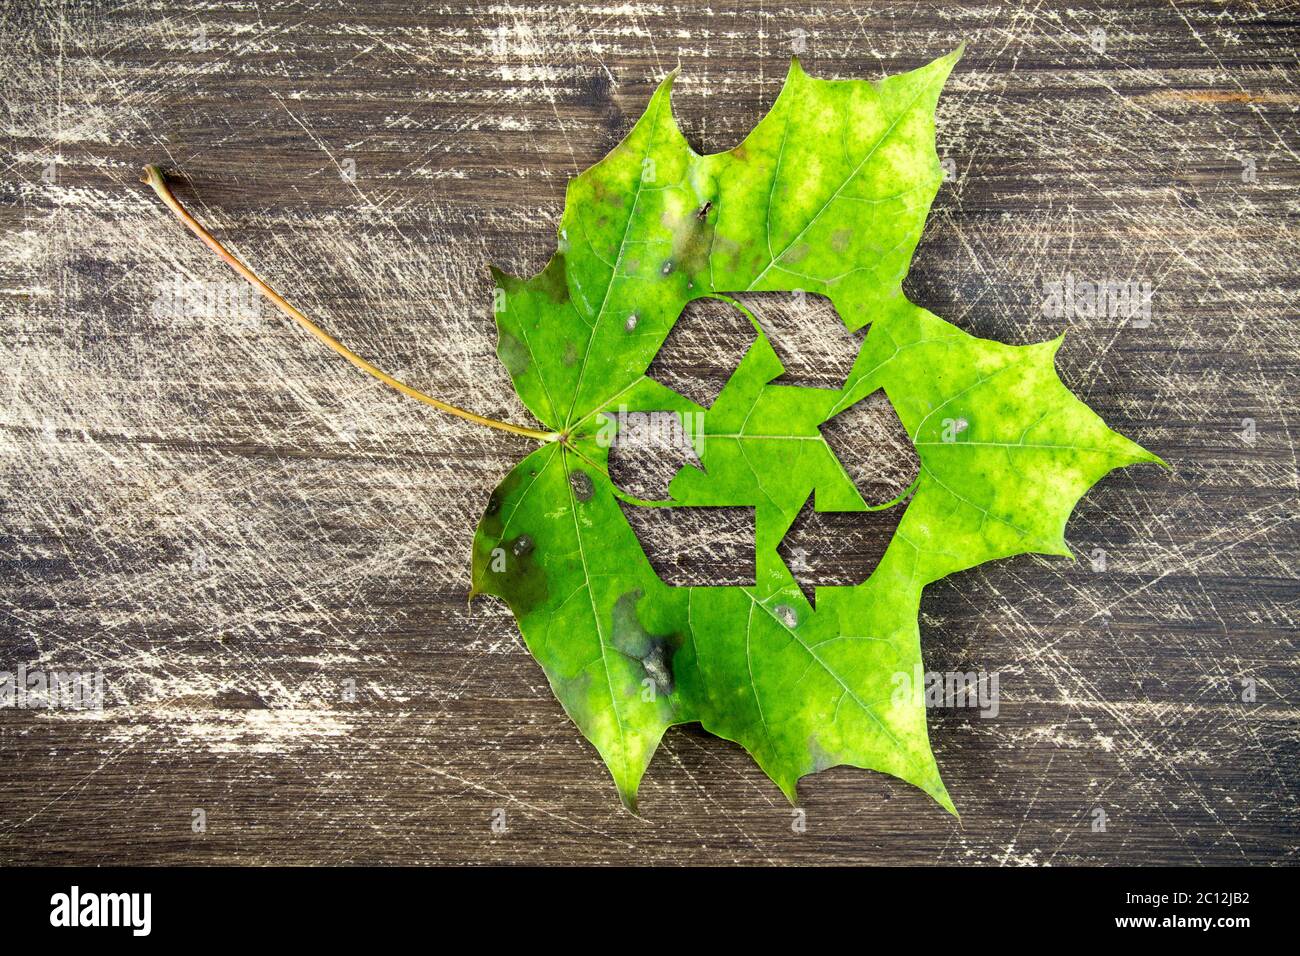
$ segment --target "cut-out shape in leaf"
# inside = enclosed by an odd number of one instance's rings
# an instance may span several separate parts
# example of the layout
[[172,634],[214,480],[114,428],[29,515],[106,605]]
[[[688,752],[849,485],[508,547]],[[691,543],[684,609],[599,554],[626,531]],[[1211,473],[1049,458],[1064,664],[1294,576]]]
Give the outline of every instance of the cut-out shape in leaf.
[[609,446],[608,474],[617,488],[635,497],[645,499],[660,499],[665,497],[672,480],[684,465],[700,465],[699,457],[684,425],[693,425],[698,419],[680,417],[677,413],[665,410],[639,411],[619,411],[613,413]]
[[625,503],[623,510],[655,572],[664,583],[674,587],[749,585],[755,584],[754,537],[754,509],[746,507],[642,507]]
[[829,298],[798,289],[790,294],[764,293],[744,293],[735,297],[755,315],[776,352],[784,370],[776,384],[818,388],[840,388],[860,349],[864,331],[848,331]]
[[914,484],[920,473],[920,459],[905,428],[883,390],[877,390],[822,423],[819,429],[869,506],[879,506],[898,501]]
[[705,409],[712,405],[741,359],[755,341],[757,333],[745,315],[725,302],[712,298],[701,298],[690,301],[656,353],[645,374]]
[[904,512],[904,504],[867,511],[817,512],[810,497],[778,546],[778,552],[809,603],[815,606],[815,589],[831,586],[857,586],[865,582],[884,556]]

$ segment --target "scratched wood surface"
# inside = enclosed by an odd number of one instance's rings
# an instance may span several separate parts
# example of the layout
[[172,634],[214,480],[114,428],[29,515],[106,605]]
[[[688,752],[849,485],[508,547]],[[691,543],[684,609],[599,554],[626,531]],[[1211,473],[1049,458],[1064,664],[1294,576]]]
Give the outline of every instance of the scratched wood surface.
[[[0,862],[110,863],[1122,863],[1296,862],[1298,836],[1297,479],[1297,5],[1280,3],[764,4],[335,3],[12,3],[0,11],[0,226],[0,669],[102,670],[103,712],[0,710]],[[680,63],[674,109],[697,149],[722,150],[738,141],[777,95],[794,44],[814,76],[873,77],[914,66],[969,41],[939,108],[939,154],[952,161],[906,287],[913,299],[975,334],[1020,344],[1069,332],[1058,363],[1064,381],[1115,427],[1172,463],[1117,472],[1084,498],[1067,531],[1079,561],[1022,557],[966,572],[926,590],[921,635],[929,669],[999,672],[1000,713],[934,709],[930,735],[960,823],[906,784],[845,767],[803,781],[804,832],[779,793],[740,749],[691,729],[670,730],[642,788],[642,820],[623,813],[599,759],[561,712],[502,604],[466,601],[471,533],[491,488],[527,445],[435,414],[365,379],[266,308],[230,299],[230,275],[137,182],[140,165],[159,161],[180,171],[179,195],[264,276],[359,351],[403,379],[484,414],[527,420],[494,353],[488,262],[528,274],[550,255],[567,179],[605,154],[630,126],[659,78]],[[1152,319],[1042,315],[1045,283],[1064,277],[1151,282]],[[829,335],[778,335],[777,348],[812,376],[838,354]],[[721,338],[698,366],[735,362]]]

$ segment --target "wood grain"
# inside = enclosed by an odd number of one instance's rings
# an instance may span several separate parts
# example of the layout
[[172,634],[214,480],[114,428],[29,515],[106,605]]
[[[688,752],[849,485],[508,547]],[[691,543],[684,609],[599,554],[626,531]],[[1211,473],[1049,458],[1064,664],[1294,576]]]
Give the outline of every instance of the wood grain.
[[[1297,6],[1283,3],[857,4],[564,4],[48,3],[15,0],[0,13],[3,180],[0,184],[0,668],[102,669],[108,694],[103,712],[0,710],[0,862],[95,863],[1146,863],[1295,862],[1297,851],[1297,406]],[[229,292],[229,276],[136,181],[146,161],[178,169],[183,199],[255,269],[359,352],[410,383],[485,414],[527,421],[494,354],[488,263],[532,273],[552,251],[566,180],[618,142],[665,71],[681,64],[674,109],[697,149],[734,145],[773,101],[799,37],[814,76],[870,77],[911,68],[969,41],[939,108],[939,149],[956,175],[940,192],[907,287],[913,299],[977,335],[1023,344],[1069,331],[1058,362],[1064,381],[1112,425],[1172,463],[1115,473],[1083,500],[1067,532],[1080,561],[1019,558],[970,571],[926,590],[921,633],[930,669],[999,671],[1001,713],[935,709],[931,735],[960,823],[903,783],[843,767],[803,781],[804,833],[777,790],[738,748],[693,730],[671,730],[642,787],[643,820],[623,813],[600,761],[562,714],[502,604],[465,601],[471,533],[489,492],[527,443],[439,416],[368,381],[266,308],[239,318],[219,299],[178,313],[167,298],[176,281]],[[1044,317],[1043,283],[1065,275],[1152,283],[1151,326],[1105,316]],[[812,334],[776,343],[806,370],[834,360],[834,344]],[[723,342],[701,364],[728,361]]]

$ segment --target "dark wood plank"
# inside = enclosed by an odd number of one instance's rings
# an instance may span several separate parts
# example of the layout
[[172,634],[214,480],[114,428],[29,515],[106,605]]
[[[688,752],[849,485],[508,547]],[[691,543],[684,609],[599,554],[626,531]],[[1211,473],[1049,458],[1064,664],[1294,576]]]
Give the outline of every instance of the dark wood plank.
[[[746,2],[604,6],[366,3],[18,3],[0,12],[4,154],[0,250],[0,667],[102,668],[108,692],[103,715],[0,710],[0,862],[652,862],[1116,863],[1294,862],[1297,848],[1297,548],[1296,15],[1293,3],[784,4],[770,11]],[[140,165],[162,160],[189,177],[182,194],[257,269],[361,352],[404,379],[487,414],[526,419],[494,354],[487,263],[533,272],[551,252],[566,180],[617,143],[664,72],[681,64],[674,107],[696,147],[717,150],[738,142],[779,90],[797,31],[804,31],[806,68],[820,76],[863,77],[912,68],[966,40],[971,44],[940,106],[940,153],[953,161],[907,285],[913,299],[978,335],[1020,343],[1070,332],[1058,363],[1065,381],[1111,423],[1172,463],[1115,474],[1084,499],[1067,534],[1081,561],[1016,558],[960,575],[926,591],[922,625],[928,667],[1000,672],[1000,715],[935,710],[931,738],[963,821],[951,820],[917,791],[877,774],[838,768],[803,782],[807,832],[795,833],[785,800],[738,748],[689,729],[670,732],[643,785],[643,820],[622,812],[601,763],[563,716],[502,605],[465,602],[471,532],[491,487],[525,449],[523,442],[437,417],[365,380],[266,309],[231,324],[228,303],[174,317],[152,306],[177,279],[228,289],[226,272],[136,182]],[[1155,288],[1150,328],[1108,317],[1043,317],[1043,284],[1068,272],[1085,279],[1140,279]],[[508,832],[491,831],[494,808],[505,808]],[[192,832],[193,810],[207,811],[207,832]]]

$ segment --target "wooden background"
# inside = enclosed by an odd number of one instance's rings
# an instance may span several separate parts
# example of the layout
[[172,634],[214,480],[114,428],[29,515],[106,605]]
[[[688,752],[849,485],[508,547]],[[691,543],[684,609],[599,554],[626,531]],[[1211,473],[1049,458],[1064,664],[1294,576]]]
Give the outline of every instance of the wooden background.
[[[1297,417],[1297,6],[1293,3],[710,3],[553,4],[9,2],[0,11],[0,470],[0,668],[102,669],[108,693],[103,713],[0,710],[0,861],[90,863],[1125,863],[1295,862],[1298,842]],[[500,603],[466,604],[471,533],[489,492],[527,443],[436,415],[362,377],[268,309],[233,318],[228,307],[167,308],[176,281],[229,291],[230,275],[136,182],[141,164],[161,161],[184,174],[180,196],[266,278],[364,355],[411,383],[486,414],[527,420],[494,353],[488,262],[522,274],[540,268],[552,249],[566,180],[616,144],[665,72],[681,64],[674,109],[697,149],[734,145],[771,104],[801,37],[807,70],[822,77],[870,77],[911,68],[969,41],[939,108],[939,154],[953,161],[906,286],[913,299],[977,335],[1023,344],[1069,330],[1058,364],[1064,381],[1111,424],[1173,464],[1116,472],[1083,500],[1067,531],[1079,560],[1016,558],[959,575],[926,590],[921,634],[929,668],[998,670],[1003,701],[996,720],[949,708],[932,712],[932,740],[961,823],[903,783],[845,767],[803,781],[804,833],[779,793],[740,749],[687,728],[670,731],[642,786],[642,820],[624,813],[599,759],[565,718]],[[1043,283],[1064,276],[1150,281],[1155,296],[1150,328],[1120,318],[1042,317]],[[778,336],[777,347],[814,379],[835,361],[831,334]],[[735,362],[721,338],[695,356],[701,368]]]

